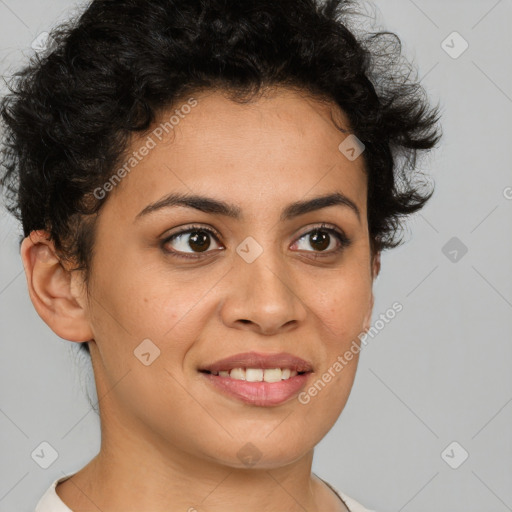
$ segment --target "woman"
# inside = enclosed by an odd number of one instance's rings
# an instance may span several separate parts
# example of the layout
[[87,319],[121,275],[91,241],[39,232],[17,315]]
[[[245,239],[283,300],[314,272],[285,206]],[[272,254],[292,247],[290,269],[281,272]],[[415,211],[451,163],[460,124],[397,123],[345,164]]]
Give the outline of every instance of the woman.
[[25,233],[20,249],[30,296],[39,315],[59,337],[79,344],[91,356],[101,418],[101,450],[87,465],[71,475],[55,480],[38,504],[36,511],[229,511],[368,510],[311,472],[314,448],[335,423],[346,404],[355,376],[361,341],[370,325],[373,303],[372,284],[380,269],[380,252],[398,245],[399,218],[419,210],[432,195],[415,177],[416,156],[438,142],[438,110],[431,107],[401,54],[396,36],[385,33],[356,37],[348,28],[351,3],[340,0],[246,1],[218,0],[94,0],[79,19],[51,33],[52,46],[22,71],[1,104],[5,129],[2,183]]

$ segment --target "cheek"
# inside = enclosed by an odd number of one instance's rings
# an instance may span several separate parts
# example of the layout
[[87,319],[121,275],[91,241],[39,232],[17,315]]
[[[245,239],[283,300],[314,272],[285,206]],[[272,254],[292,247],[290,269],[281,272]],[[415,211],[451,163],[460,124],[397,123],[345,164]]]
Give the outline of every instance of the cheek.
[[[168,374],[181,375],[189,354],[215,312],[216,304],[208,293],[218,280],[211,276],[200,279],[195,278],[179,279],[174,275],[142,265],[132,268],[125,262],[97,276],[99,285],[95,292],[97,298],[94,302],[94,337],[101,353],[102,363],[111,387],[129,370],[129,381],[140,382],[127,395],[125,405],[141,411],[149,408],[148,397],[154,397],[155,391],[164,385],[178,393],[173,395],[177,401],[181,386]],[[154,361],[147,367],[137,356],[149,352],[146,358]]]
[[370,307],[371,291],[371,280],[362,266],[353,271],[340,271],[330,278],[323,281],[321,287],[319,281],[310,281],[309,308],[317,323],[317,353],[322,353],[322,365],[311,385],[306,389],[301,403],[308,411],[308,416],[314,415],[325,419],[323,425],[326,433],[342,411],[350,393],[356,373],[360,347],[360,336],[364,328],[364,321]]
[[317,288],[315,293],[310,293],[311,299],[309,305],[320,323],[319,327],[330,341],[340,348],[345,344],[362,332],[365,318],[368,312],[370,305],[372,289],[370,281],[364,273],[352,273],[345,275],[338,275],[326,281],[322,289]]
[[322,364],[311,383],[299,397],[299,401],[305,409],[307,417],[323,418],[318,427],[322,429],[321,438],[329,431],[343,410],[350,394],[354,381],[358,364],[360,345],[359,337],[363,330],[364,319],[367,312],[369,288],[359,287],[353,288],[345,286],[332,287],[332,289],[317,306],[316,313],[318,321],[317,353],[322,353]]
[[181,280],[174,274],[162,271],[162,266],[158,267],[143,260],[138,253],[125,251],[124,257],[117,257],[113,254],[98,256],[98,260],[102,262],[102,266],[95,271],[93,293],[97,317],[96,324],[102,328],[106,325],[111,329],[123,332],[123,337],[129,332],[134,342],[138,339],[151,338],[162,341],[177,324],[181,322],[199,301],[204,293],[204,286],[197,281],[188,283]]

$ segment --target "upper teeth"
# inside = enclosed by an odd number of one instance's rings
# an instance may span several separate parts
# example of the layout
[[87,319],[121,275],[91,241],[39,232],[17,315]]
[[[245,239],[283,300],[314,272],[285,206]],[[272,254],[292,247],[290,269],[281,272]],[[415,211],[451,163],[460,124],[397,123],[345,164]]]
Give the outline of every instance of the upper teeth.
[[219,375],[221,377],[229,377],[238,380],[245,380],[249,382],[259,382],[263,381],[268,382],[278,382],[282,380],[286,380],[297,375],[297,371],[295,370],[276,368],[272,369],[250,368],[245,369],[241,368],[235,368],[230,371],[211,372],[215,375]]

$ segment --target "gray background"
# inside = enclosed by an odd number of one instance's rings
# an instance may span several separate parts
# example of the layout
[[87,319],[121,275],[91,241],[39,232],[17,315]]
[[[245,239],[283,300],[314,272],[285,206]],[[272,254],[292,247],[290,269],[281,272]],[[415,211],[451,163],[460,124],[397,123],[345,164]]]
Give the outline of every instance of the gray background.
[[[444,140],[440,148],[421,164],[436,181],[436,193],[427,207],[409,221],[406,244],[383,255],[382,271],[375,285],[374,321],[397,300],[405,308],[363,349],[354,390],[338,422],[317,448],[313,471],[341,490],[377,511],[501,512],[512,509],[512,363],[512,287],[512,202],[503,191],[512,186],[511,159],[512,70],[510,65],[512,0],[447,1],[389,0],[378,3],[377,22],[401,36],[405,54],[417,64],[422,82],[434,100],[440,99],[443,109]],[[2,211],[0,223],[1,406],[0,511],[30,511],[53,479],[83,467],[99,450],[99,422],[85,392],[96,398],[87,359],[76,360],[76,345],[58,338],[39,318],[30,301],[17,245],[19,226]],[[31,52],[31,40],[68,16],[75,4],[65,0],[0,0],[0,72],[8,76]],[[468,50],[455,60],[446,53],[440,44],[455,30],[470,44]],[[44,440],[58,451],[58,459],[47,469],[40,468],[30,454]],[[445,245],[454,236],[469,249],[454,262]],[[447,39],[454,52],[460,48],[460,40]],[[470,455],[456,470],[449,466],[460,464],[464,449]],[[441,453],[455,440],[458,444],[443,457]]]

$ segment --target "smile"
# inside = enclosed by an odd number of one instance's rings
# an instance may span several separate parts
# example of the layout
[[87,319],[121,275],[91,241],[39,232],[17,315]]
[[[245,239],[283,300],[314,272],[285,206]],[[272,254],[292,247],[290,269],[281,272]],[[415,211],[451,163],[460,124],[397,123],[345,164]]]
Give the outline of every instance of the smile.
[[213,375],[217,375],[221,377],[250,382],[279,382],[296,376],[298,372],[289,368],[274,368],[270,369],[256,368],[234,368],[231,370],[221,370],[217,372],[209,372]]

